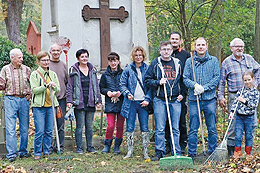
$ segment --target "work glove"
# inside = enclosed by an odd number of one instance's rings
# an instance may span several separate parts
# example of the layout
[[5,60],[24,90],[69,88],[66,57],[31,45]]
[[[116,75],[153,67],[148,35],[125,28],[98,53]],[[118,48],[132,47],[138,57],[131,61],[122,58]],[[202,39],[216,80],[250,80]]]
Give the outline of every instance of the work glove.
[[64,115],[65,120],[74,121],[75,119],[74,111],[74,107],[72,107],[74,106],[70,107],[69,111],[67,112],[65,116]]
[[197,83],[194,85],[194,95],[199,95],[203,93],[204,93],[204,89],[203,86],[202,86]]

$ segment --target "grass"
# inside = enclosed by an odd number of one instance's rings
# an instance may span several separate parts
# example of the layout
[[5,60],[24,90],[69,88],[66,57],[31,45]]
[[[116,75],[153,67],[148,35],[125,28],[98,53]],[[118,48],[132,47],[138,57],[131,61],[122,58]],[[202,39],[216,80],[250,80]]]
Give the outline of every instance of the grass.
[[[75,152],[66,150],[62,156],[62,157],[66,157],[71,156],[74,158],[71,160],[49,160],[45,158],[37,161],[34,161],[33,157],[24,159],[18,159],[14,162],[10,164],[6,159],[0,160],[0,172],[22,172],[25,170],[28,172],[91,172],[118,172],[116,173],[125,172],[152,172],[165,173],[170,171],[160,169],[159,162],[151,162],[143,160],[142,150],[142,146],[140,134],[140,130],[139,129],[135,136],[135,142],[134,157],[126,160],[123,159],[127,152],[127,147],[125,137],[124,138],[121,149],[121,155],[115,155],[112,153],[104,154],[100,153],[103,147],[103,137],[95,135],[93,139],[95,148],[99,150],[96,154],[85,153],[85,151],[83,155],[76,154]],[[217,126],[219,141],[218,139],[218,143],[220,143],[223,137],[225,129],[227,126],[227,121],[224,121],[223,114],[219,113]],[[253,151],[258,153],[260,150],[260,129],[257,127],[256,134],[254,141]],[[203,172],[206,170],[201,163],[195,163],[194,170],[179,170],[179,172],[200,172],[201,168],[203,168]],[[149,155],[151,158],[154,154],[154,145],[152,142],[149,147]],[[198,154],[202,153],[202,144],[200,135],[199,134]],[[33,136],[29,136],[29,148],[31,148],[32,153],[33,141]],[[58,154],[51,154],[50,158],[54,157],[58,157]],[[214,169],[209,169],[205,172],[214,172]],[[204,126],[204,132],[207,132],[205,125]],[[205,141],[207,138],[207,134],[205,134]],[[113,152],[113,145],[111,148],[111,152]],[[207,141],[206,144],[207,147]]]

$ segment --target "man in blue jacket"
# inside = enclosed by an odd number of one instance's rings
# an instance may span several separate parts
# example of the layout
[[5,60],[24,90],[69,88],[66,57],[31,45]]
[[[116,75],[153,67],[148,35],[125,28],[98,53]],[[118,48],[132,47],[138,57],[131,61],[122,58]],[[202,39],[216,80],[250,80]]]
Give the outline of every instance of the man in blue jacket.
[[[210,154],[216,149],[217,145],[216,117],[216,88],[219,82],[220,78],[220,69],[218,60],[216,57],[209,55],[207,50],[208,48],[207,41],[202,36],[195,41],[195,53],[193,58],[189,58],[186,62],[183,75],[184,83],[189,90],[189,96],[188,94],[189,104],[190,120],[188,140],[188,155],[193,158],[197,155],[198,133],[198,129],[200,124],[197,103],[196,98],[198,95],[200,104],[200,109],[203,113],[205,118],[208,132],[208,154]],[[195,73],[195,80],[194,77],[193,70]],[[192,65],[192,60],[194,65]]]
[[[179,138],[180,134],[179,129],[179,124],[181,109],[181,104],[180,102],[183,98],[180,88],[180,79],[182,71],[181,69],[182,65],[180,61],[176,58],[172,57],[173,48],[171,42],[167,41],[162,41],[160,45],[160,52],[161,56],[154,60],[149,67],[145,76],[145,84],[152,89],[154,98],[153,101],[154,112],[155,124],[155,155],[152,159],[153,161],[157,161],[166,155],[165,146],[165,128],[167,117],[166,103],[164,91],[164,85],[166,85],[167,94],[169,105],[172,127],[174,142],[177,155],[181,155],[181,149],[179,143]],[[172,152],[173,155],[173,149]]]

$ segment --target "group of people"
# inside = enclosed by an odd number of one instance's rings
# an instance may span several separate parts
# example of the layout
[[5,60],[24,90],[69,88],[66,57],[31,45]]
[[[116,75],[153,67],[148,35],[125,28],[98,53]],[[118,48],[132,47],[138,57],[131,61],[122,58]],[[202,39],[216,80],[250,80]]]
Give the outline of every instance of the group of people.
[[[186,154],[186,148],[188,144],[188,156],[193,158],[197,157],[198,130],[200,123],[199,110],[203,113],[207,127],[208,135],[208,154],[212,153],[217,147],[216,113],[218,97],[220,106],[227,107],[224,90],[227,82],[230,117],[232,124],[228,134],[228,152],[230,156],[241,157],[241,150],[243,131],[245,131],[246,146],[245,148],[247,155],[251,154],[253,142],[253,131],[257,121],[256,110],[259,99],[259,93],[256,87],[260,82],[260,66],[250,55],[244,54],[244,42],[238,38],[233,39],[230,44],[232,54],[223,61],[220,69],[218,58],[208,54],[208,44],[205,38],[199,37],[195,42],[195,52],[193,56],[181,48],[181,35],[177,32],[172,32],[169,41],[161,41],[159,50],[160,56],[149,64],[145,63],[147,59],[146,52],[143,47],[137,46],[132,49],[130,57],[131,63],[122,69],[120,63],[120,57],[116,52],[112,52],[107,56],[108,65],[99,82],[94,66],[89,62],[89,52],[85,49],[79,49],[76,53],[77,62],[68,70],[64,62],[60,60],[62,49],[58,44],[53,44],[50,48],[50,52],[41,51],[37,55],[38,69],[31,73],[30,68],[22,64],[24,58],[20,49],[14,49],[10,51],[11,63],[3,67],[0,76],[0,89],[5,91],[5,115],[7,159],[11,162],[17,159],[17,145],[15,128],[17,116],[19,120],[20,140],[19,158],[32,156],[27,152],[30,102],[32,108],[35,125],[34,148],[34,159],[37,160],[47,156],[53,152],[57,152],[57,144],[52,144],[52,133],[54,124],[53,109],[60,105],[64,116],[67,108],[73,107],[76,119],[75,139],[76,143],[76,153],[83,154],[82,135],[85,124],[86,152],[97,153],[92,143],[94,114],[97,108],[102,107],[101,94],[105,95],[105,111],[107,118],[107,125],[102,153],[109,153],[114,139],[114,154],[120,154],[120,146],[123,140],[124,124],[126,119],[127,154],[123,157],[126,159],[132,157],[134,150],[134,135],[136,116],[138,115],[141,133],[144,159],[149,159],[148,150],[150,136],[148,127],[149,113],[153,110],[155,125],[155,156],[151,158],[155,162],[170,152],[174,154],[173,147],[177,155]],[[57,123],[61,153],[64,149],[64,117],[56,119]],[[189,108],[189,132],[187,132],[186,122],[187,104]]]

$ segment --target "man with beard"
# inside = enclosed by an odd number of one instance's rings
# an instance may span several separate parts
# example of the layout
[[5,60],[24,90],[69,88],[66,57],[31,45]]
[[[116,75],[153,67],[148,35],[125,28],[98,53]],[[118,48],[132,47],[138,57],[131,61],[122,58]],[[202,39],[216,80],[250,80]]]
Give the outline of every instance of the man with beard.
[[[227,82],[227,87],[229,94],[228,96],[229,110],[230,111],[231,106],[234,102],[237,91],[243,87],[244,85],[242,78],[242,74],[246,71],[250,71],[254,73],[256,85],[257,87],[260,82],[260,70],[259,72],[260,65],[256,62],[252,56],[243,53],[244,51],[244,41],[239,38],[234,38],[230,43],[230,48],[233,53],[222,62],[221,72],[220,77],[221,77],[220,82],[218,86],[218,95],[219,103],[221,107],[226,107],[225,90],[226,80]],[[228,141],[227,139],[228,155],[229,157],[233,155],[234,154],[235,146],[235,123],[233,120],[232,122],[228,132]],[[256,117],[255,119],[255,123],[257,121]]]
[[[187,145],[187,137],[188,139],[187,132],[186,121],[187,107],[186,103],[187,89],[184,84],[181,85],[185,87],[183,87],[181,88],[181,92],[184,94],[181,103],[181,112],[179,126],[180,136],[180,140],[181,154],[185,154],[185,149]],[[173,50],[172,57],[179,59],[182,63],[182,71],[184,68],[186,60],[190,57],[190,53],[184,50],[180,47],[181,41],[181,36],[179,32],[172,32],[170,36],[170,41],[173,47]],[[167,154],[171,151],[170,148],[170,132],[168,120],[167,121],[165,129],[166,147],[166,154]],[[181,75],[181,78],[180,83],[183,83],[183,80]]]

